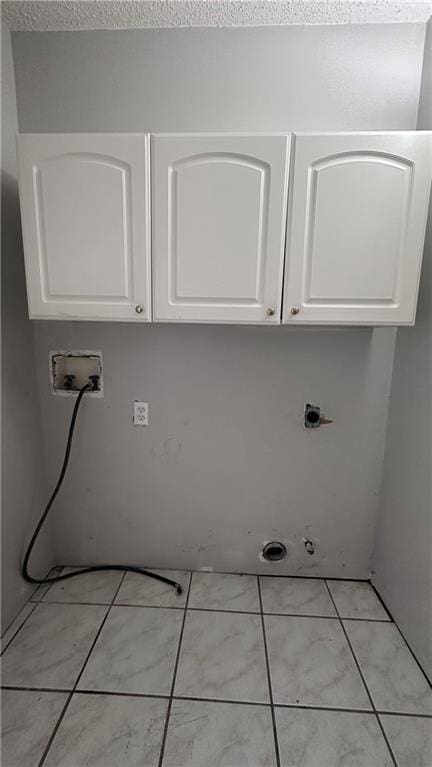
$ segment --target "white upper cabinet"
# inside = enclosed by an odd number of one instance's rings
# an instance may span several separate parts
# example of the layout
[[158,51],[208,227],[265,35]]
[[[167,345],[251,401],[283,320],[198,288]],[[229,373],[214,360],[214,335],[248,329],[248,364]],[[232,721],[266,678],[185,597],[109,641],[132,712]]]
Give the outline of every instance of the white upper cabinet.
[[109,320],[151,320],[149,186],[149,136],[142,134],[41,134],[18,136],[21,205],[30,318]]
[[410,324],[414,321],[428,203],[432,158],[430,133],[396,133],[298,134],[295,138],[290,194],[286,256],[283,323],[342,324]]
[[153,289],[154,319],[161,321],[182,321],[280,324],[281,308],[289,151],[290,136],[286,135],[167,134],[152,136],[152,216],[154,284]]
[[414,323],[432,167],[432,132],[288,134],[160,134],[151,137],[147,134],[25,134],[18,136],[20,191],[27,284],[30,317],[62,319],[277,324],[393,325]]

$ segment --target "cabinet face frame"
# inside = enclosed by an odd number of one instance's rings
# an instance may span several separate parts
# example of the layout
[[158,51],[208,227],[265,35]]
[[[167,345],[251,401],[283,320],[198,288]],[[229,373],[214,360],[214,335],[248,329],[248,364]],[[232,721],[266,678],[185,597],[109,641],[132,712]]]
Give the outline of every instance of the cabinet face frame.
[[[31,319],[64,319],[147,322],[151,320],[150,147],[149,133],[78,134],[19,134],[17,139],[20,193],[29,313]],[[89,286],[82,280],[83,289],[72,292],[62,285],[61,267],[56,271],[55,253],[61,251],[65,266],[71,253],[77,255],[80,269],[86,273],[86,246],[96,242],[99,251],[88,275]],[[75,230],[71,221],[69,231],[70,239],[64,238],[60,222],[66,218],[74,200],[82,205],[80,212],[84,231]],[[95,192],[95,203],[91,197],[92,182],[95,190],[103,192],[110,185],[106,209],[97,210],[97,201],[102,195]],[[94,223],[84,204],[89,198],[94,209]],[[98,272],[109,290],[98,292]],[[63,204],[55,210],[57,188],[63,196]],[[78,267],[72,274],[78,289],[81,277]],[[70,187],[61,188],[62,173],[70,181]],[[83,188],[81,201],[79,195],[81,168]],[[112,260],[103,263],[104,253]],[[44,204],[47,197],[50,204]]]
[[[287,230],[283,319],[283,324],[348,325],[410,325],[414,323],[428,206],[432,161],[432,131],[404,131],[400,132],[297,133],[293,139]],[[366,163],[377,173],[376,180],[393,195],[393,206],[399,205],[403,215],[398,235],[379,228],[380,218],[376,218],[377,238],[394,236],[397,245],[392,265],[393,251],[388,247],[384,254],[395,274],[383,266],[377,280],[388,287],[384,298],[377,296],[314,296],[312,286],[326,292],[330,281],[337,285],[343,254],[335,252],[334,262],[340,267],[328,280],[325,270],[326,262],[330,265],[332,251],[325,246],[334,236],[326,230],[326,218],[320,214],[319,197],[321,183],[322,209],[330,210],[337,222],[338,197],[328,207],[329,171],[335,174],[330,182],[337,188],[336,176],[350,172],[350,161],[361,182],[354,191],[354,197],[360,193],[363,181],[358,174],[359,165]],[[348,203],[340,198],[341,208]],[[341,218],[342,235],[344,218]],[[376,292],[374,284],[370,293]],[[392,220],[399,220],[395,214]]]
[[[222,134],[201,133],[197,134],[155,134],[151,136],[152,195],[153,316],[155,321],[172,322],[280,324],[285,243],[290,141],[292,134]],[[228,280],[221,278],[221,295],[206,294],[206,276],[196,276],[191,264],[199,264],[200,253],[205,251],[205,231],[196,233],[189,222],[193,221],[193,213],[201,204],[200,194],[195,194],[193,186],[195,178],[199,176],[201,187],[203,220],[208,215],[211,222],[207,200],[221,198],[221,175],[225,174],[241,187],[248,199],[249,211],[227,183],[226,194],[232,198],[231,208],[227,208],[225,219],[231,222],[231,239],[227,240],[225,255],[230,251],[239,253],[239,263],[232,261],[238,286],[246,274],[243,296],[227,296]],[[216,258],[221,252],[210,238],[210,249],[214,248],[211,265],[215,270]],[[244,224],[236,224],[234,211],[238,210]],[[231,244],[237,237],[239,244],[238,252]],[[250,211],[251,227],[244,226]],[[218,213],[224,219],[223,205],[219,205]],[[244,244],[249,236],[250,249]],[[255,228],[256,239],[249,233]],[[248,263],[249,253],[255,260]],[[183,268],[177,267],[183,258]]]

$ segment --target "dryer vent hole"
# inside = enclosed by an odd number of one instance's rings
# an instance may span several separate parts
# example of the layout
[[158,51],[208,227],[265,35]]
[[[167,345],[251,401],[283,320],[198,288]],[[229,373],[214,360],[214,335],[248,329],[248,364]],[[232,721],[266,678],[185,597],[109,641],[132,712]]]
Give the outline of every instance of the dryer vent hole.
[[285,546],[280,542],[274,542],[274,541],[266,544],[263,549],[262,553],[264,560],[273,562],[283,560],[287,555],[287,551]]

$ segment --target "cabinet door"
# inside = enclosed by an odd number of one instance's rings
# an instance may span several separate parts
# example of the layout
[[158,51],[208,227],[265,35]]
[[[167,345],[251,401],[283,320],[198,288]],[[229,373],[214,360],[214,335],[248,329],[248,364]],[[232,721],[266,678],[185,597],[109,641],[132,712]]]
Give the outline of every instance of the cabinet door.
[[280,324],[286,209],[289,135],[263,135],[173,134],[152,136],[152,197],[154,292],[154,320],[177,321],[253,323]]
[[21,207],[30,318],[107,320],[151,320],[149,188],[149,137],[142,134],[25,134],[18,137]]
[[431,133],[404,132],[400,133],[300,134],[295,136],[293,151],[294,157],[288,222],[283,323],[352,324],[410,324],[414,322],[428,202],[431,170]]

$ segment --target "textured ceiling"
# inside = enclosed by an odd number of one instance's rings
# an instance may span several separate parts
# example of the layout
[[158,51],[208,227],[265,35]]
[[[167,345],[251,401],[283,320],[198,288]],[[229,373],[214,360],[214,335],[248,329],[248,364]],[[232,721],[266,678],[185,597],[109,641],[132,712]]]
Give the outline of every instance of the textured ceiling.
[[423,0],[394,2],[390,0],[276,0],[46,0],[2,0],[2,18],[13,31],[39,31],[168,27],[220,27],[268,25],[421,22],[426,22],[432,13],[432,0]]

